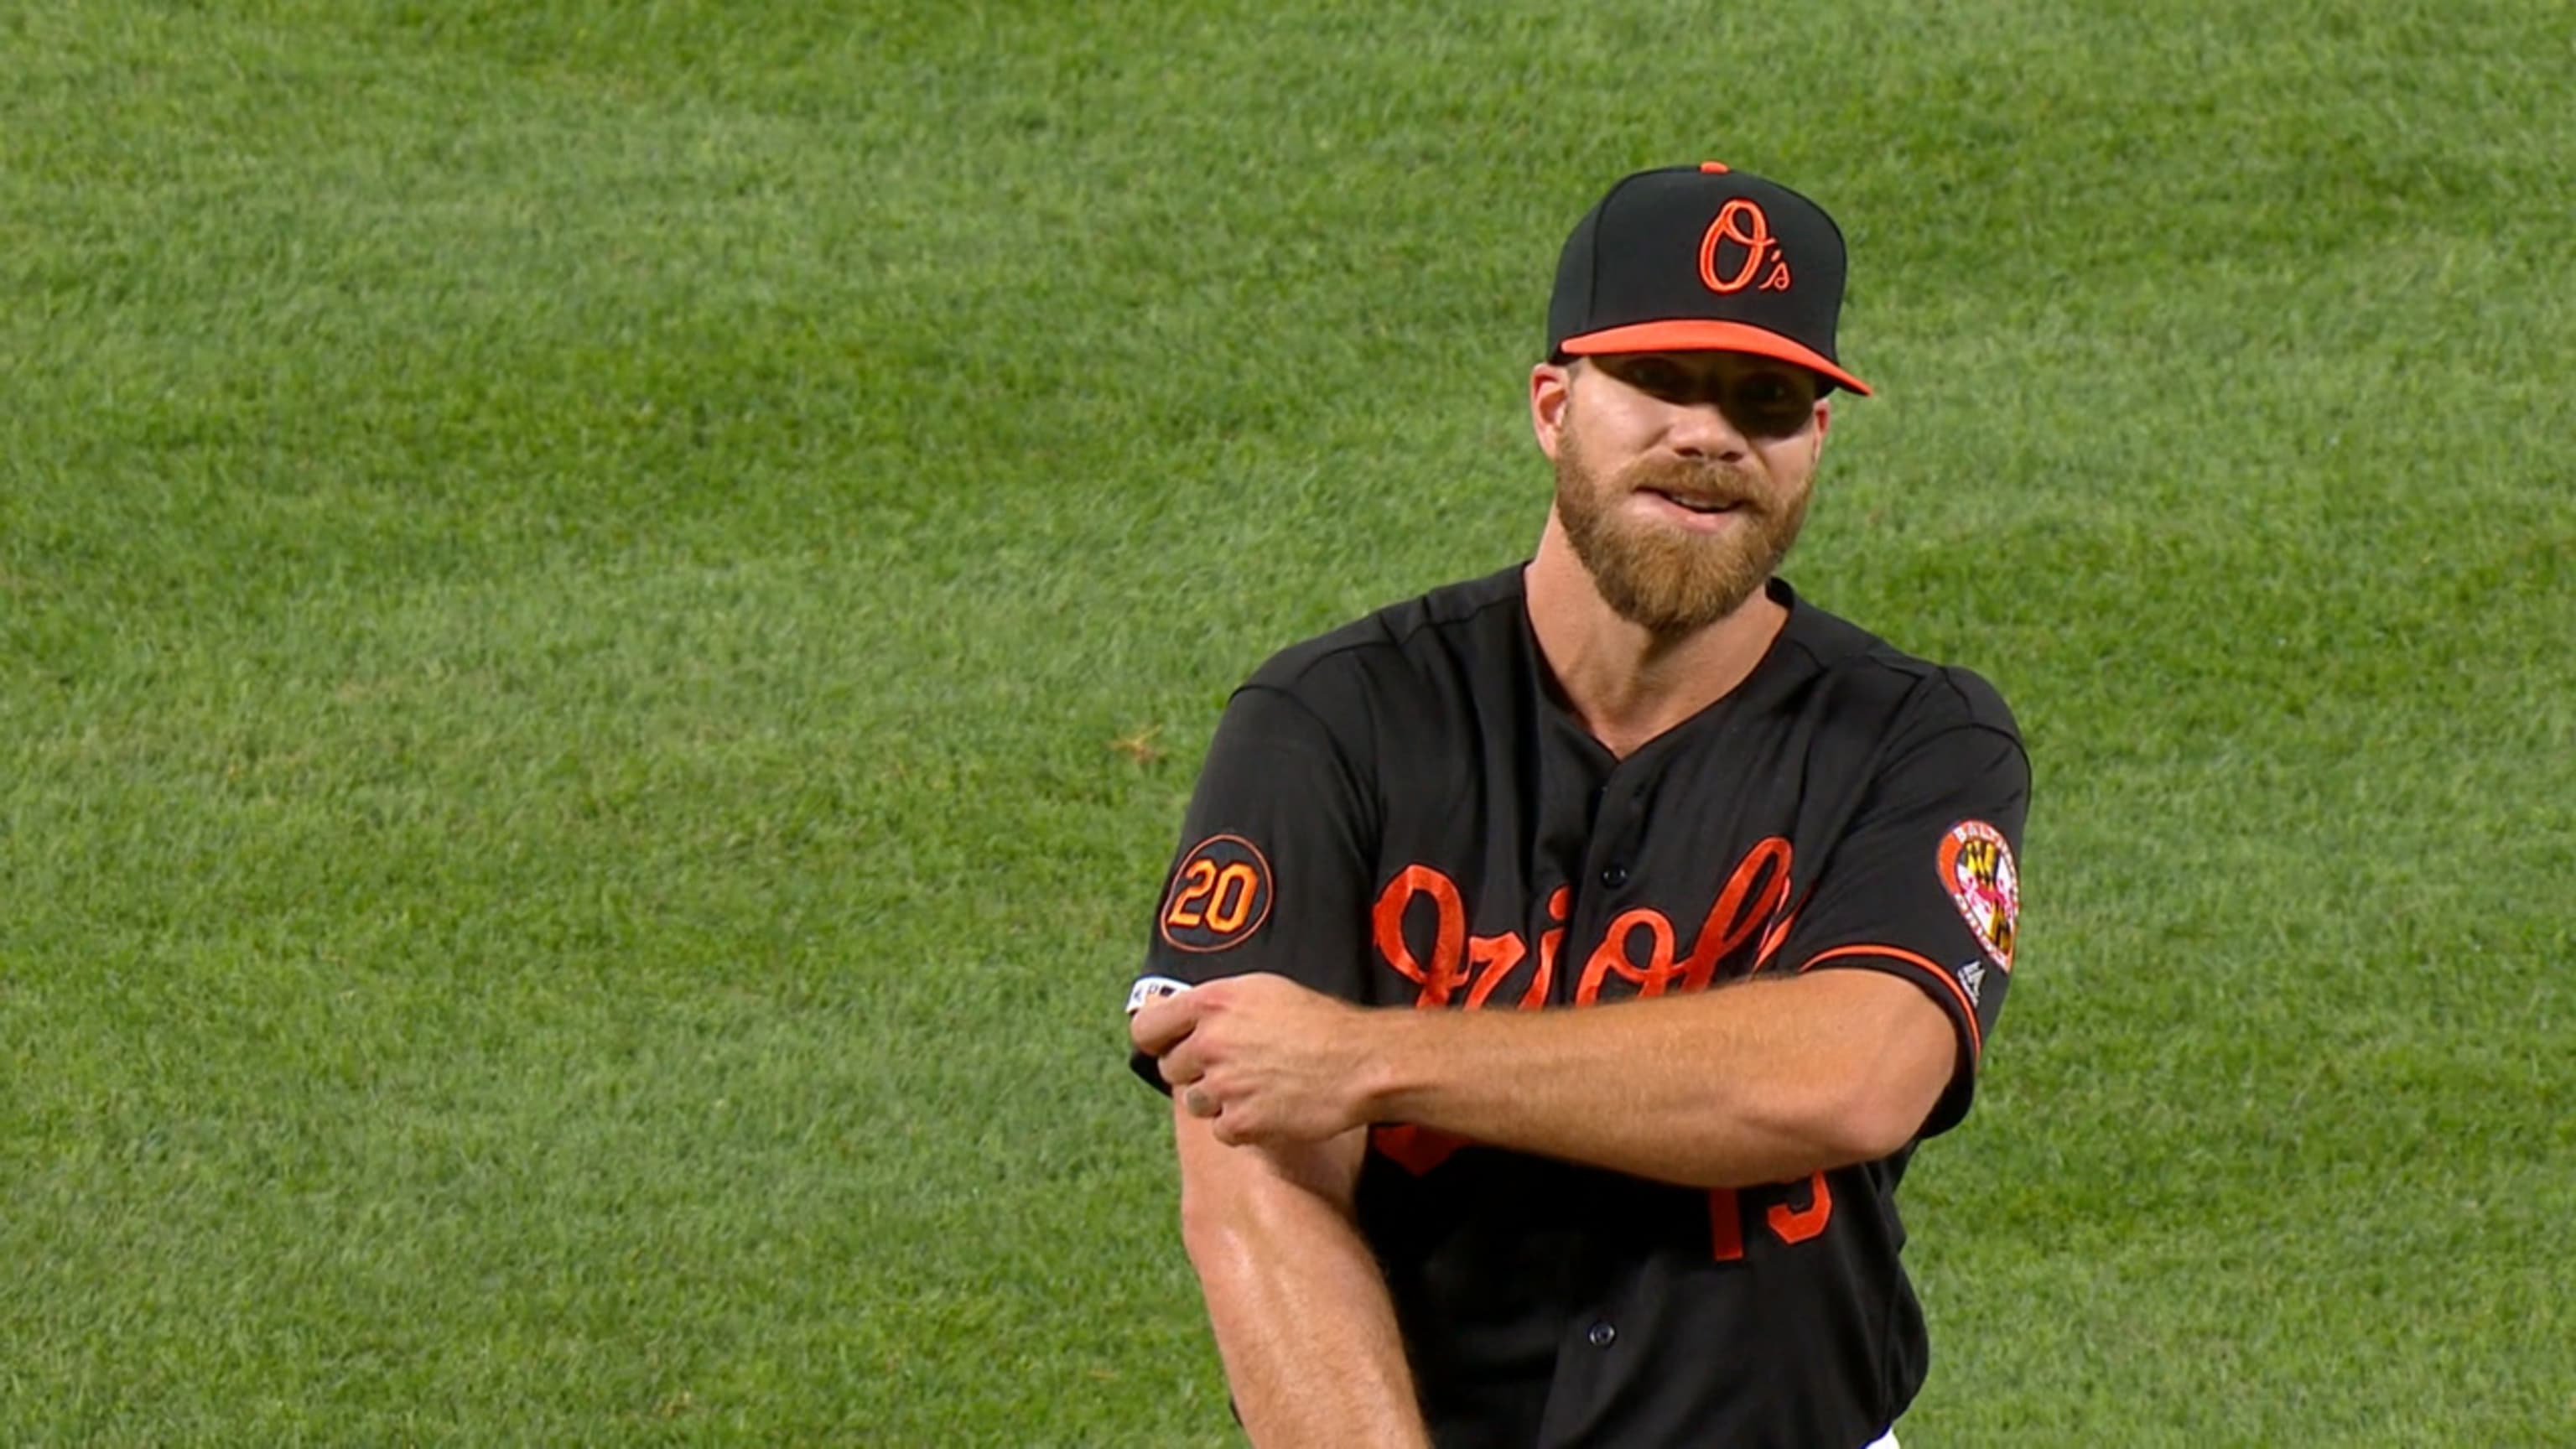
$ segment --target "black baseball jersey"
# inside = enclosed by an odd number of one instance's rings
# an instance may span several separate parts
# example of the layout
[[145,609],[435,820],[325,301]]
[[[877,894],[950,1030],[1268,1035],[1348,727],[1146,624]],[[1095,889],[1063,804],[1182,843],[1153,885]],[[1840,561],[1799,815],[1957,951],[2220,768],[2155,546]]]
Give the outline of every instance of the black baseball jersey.
[[[1233,696],[1211,745],[1130,1008],[1162,986],[1267,970],[1357,1003],[1459,1010],[1553,1009],[1705,988],[1758,972],[1880,970],[1916,984],[1952,1018],[1961,1066],[1921,1135],[1958,1122],[2011,975],[2029,766],[2009,711],[1976,675],[1913,658],[1771,584],[1791,615],[1764,659],[1728,697],[1618,760],[1566,708],[1538,652],[1517,568],[1407,602],[1274,657]],[[1791,1183],[1738,1190],[1687,1189],[1386,1124],[1374,1128],[1358,1191],[1359,1225],[1383,1266],[1434,1440],[1443,1446],[1726,1445],[1741,1449],[1860,1449],[1909,1406],[1927,1370],[1924,1321],[1898,1260],[1904,1237],[1894,1198],[1912,1150]]]

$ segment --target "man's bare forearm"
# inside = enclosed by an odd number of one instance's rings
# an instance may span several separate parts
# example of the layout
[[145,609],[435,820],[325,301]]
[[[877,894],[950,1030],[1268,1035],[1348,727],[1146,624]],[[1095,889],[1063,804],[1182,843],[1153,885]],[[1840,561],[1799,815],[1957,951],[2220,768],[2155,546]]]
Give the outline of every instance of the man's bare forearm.
[[1392,1307],[1376,1261],[1358,1232],[1349,1210],[1365,1134],[1355,1131],[1321,1143],[1232,1147],[1217,1142],[1206,1124],[1176,1111],[1175,1128],[1182,1168],[1184,1240],[1201,1284],[1238,1413],[1257,1449],[1360,1445],[1415,1446],[1427,1444]]
[[1751,982],[1691,996],[1551,1012],[1368,1012],[1367,1118],[1410,1123],[1486,1142],[1693,1186],[1728,1187],[1783,1180],[1892,1153],[1917,1132],[1956,1067],[1957,1041],[1943,1013],[1912,985],[1877,973],[1845,971],[1775,982]]

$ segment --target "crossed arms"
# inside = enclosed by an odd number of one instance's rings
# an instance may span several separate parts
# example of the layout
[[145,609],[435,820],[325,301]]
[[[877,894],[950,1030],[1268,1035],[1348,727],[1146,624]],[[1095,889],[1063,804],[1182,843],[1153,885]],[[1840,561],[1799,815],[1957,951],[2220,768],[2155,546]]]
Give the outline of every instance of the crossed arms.
[[1749,981],[1691,995],[1565,1011],[1431,1012],[1353,1006],[1269,974],[1224,979],[1146,1006],[1131,1021],[1131,1037],[1173,1087],[1185,1242],[1203,1288],[1238,1409],[1256,1445],[1425,1443],[1385,1285],[1351,1215],[1369,1123],[1405,1122],[1492,1144],[1689,1186],[1732,1187],[1779,1181],[1889,1155],[1914,1137],[1960,1066],[1961,1043],[1945,1014],[1919,987],[1880,971],[1828,970],[1790,979]]

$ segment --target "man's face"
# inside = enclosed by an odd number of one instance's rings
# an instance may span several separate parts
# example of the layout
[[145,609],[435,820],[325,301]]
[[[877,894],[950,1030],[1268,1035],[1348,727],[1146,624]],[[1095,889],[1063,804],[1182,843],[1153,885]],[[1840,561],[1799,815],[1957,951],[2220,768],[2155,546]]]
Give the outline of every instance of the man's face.
[[1571,368],[1550,449],[1557,477],[1556,508],[1569,540],[1602,596],[1623,617],[1658,634],[1686,633],[1731,614],[1771,577],[1801,529],[1828,416],[1812,375],[1799,367],[1742,353],[1698,352],[1602,356]]

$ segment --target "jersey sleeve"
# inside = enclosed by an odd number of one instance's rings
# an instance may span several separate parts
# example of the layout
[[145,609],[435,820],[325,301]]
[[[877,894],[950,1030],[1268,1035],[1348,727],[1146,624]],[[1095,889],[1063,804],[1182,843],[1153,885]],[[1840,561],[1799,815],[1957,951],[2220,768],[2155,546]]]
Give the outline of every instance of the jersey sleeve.
[[[1345,1000],[1363,1000],[1367,942],[1367,874],[1375,831],[1373,798],[1319,716],[1290,695],[1266,686],[1249,685],[1235,693],[1219,723],[1184,821],[1182,837],[1156,904],[1143,962],[1126,998],[1129,1016],[1151,999],[1224,977],[1268,971]],[[1148,1083],[1165,1088],[1152,1057],[1131,1052],[1130,1065]]]
[[1970,676],[1955,682],[1963,709],[1945,710],[1886,758],[1797,915],[1779,958],[1799,971],[1869,968],[1914,982],[1950,1017],[1960,1044],[1956,1074],[1922,1130],[1926,1138],[1946,1130],[1966,1115],[1986,1041],[1998,1019],[2014,968],[2019,905],[2019,856],[2030,791],[2029,763],[2009,714],[1991,688]]

